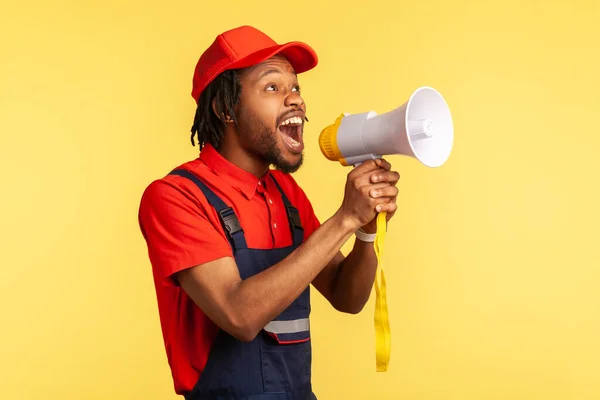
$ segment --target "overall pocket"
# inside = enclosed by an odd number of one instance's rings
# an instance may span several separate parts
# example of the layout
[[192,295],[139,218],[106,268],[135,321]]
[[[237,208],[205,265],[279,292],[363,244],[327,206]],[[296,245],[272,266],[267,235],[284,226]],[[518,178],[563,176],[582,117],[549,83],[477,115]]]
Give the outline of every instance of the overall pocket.
[[261,334],[264,338],[260,343],[261,348],[260,352],[264,391],[273,393],[292,392],[307,390],[310,391],[311,385],[311,365],[312,359],[311,344],[310,340],[299,343],[287,344],[280,344],[273,338],[263,331]]

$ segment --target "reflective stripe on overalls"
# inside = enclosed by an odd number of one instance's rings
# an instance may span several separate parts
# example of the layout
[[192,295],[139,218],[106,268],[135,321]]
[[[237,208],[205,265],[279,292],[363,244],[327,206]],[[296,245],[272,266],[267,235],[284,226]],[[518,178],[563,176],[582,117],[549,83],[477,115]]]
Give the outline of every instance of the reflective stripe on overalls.
[[[272,321],[250,342],[242,342],[236,339],[223,330],[219,330],[200,378],[193,390],[185,396],[186,400],[231,399],[258,400],[298,400],[317,399],[312,392],[311,377],[311,352],[309,318],[310,312],[310,289],[308,286],[297,299],[276,318]],[[297,210],[291,203],[275,179],[271,176],[282,197],[286,210],[293,239],[293,243],[289,247],[266,250],[248,248],[245,237],[234,211],[229,207],[211,190],[193,174],[183,170],[176,170],[170,173],[191,179],[200,189],[219,215],[230,242],[241,278],[246,279],[270,267],[284,259],[303,242],[303,230]]]

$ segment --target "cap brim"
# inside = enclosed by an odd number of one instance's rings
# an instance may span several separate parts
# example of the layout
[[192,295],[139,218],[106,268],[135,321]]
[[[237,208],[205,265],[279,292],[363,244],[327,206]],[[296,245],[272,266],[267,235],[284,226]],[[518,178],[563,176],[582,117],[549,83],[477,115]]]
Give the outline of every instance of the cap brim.
[[228,69],[246,68],[260,63],[269,59],[276,55],[282,55],[289,61],[297,74],[309,71],[315,67],[318,63],[318,57],[315,51],[308,45],[302,42],[294,41],[264,49],[251,54],[229,66]]

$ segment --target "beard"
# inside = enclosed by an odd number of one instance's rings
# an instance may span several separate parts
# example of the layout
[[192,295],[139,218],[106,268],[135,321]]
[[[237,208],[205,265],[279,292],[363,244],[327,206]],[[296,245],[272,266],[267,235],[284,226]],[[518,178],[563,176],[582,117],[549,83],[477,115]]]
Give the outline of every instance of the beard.
[[299,161],[294,164],[290,163],[284,158],[280,149],[277,144],[276,136],[277,132],[274,133],[266,128],[264,131],[257,132],[257,136],[253,147],[255,148],[256,154],[266,161],[276,169],[284,173],[294,173],[300,168],[303,162],[303,153],[300,157]]
[[279,135],[277,128],[273,129],[253,118],[249,119],[239,119],[242,121],[249,121],[245,124],[241,123],[240,131],[241,135],[251,138],[248,148],[253,155],[264,160],[278,170],[288,174],[296,172],[302,166],[304,157],[302,153],[298,162],[292,164],[285,159],[278,145],[277,138]]

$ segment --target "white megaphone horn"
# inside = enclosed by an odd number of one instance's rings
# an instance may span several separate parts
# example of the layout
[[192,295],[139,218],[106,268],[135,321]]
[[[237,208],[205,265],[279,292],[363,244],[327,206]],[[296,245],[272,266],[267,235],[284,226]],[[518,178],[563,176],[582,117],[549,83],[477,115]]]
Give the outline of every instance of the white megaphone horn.
[[355,114],[345,113],[338,118],[335,123],[325,128],[319,136],[319,145],[324,156],[329,160],[337,161],[346,166],[360,164],[370,159],[380,158],[386,155],[403,155],[413,157],[428,167],[438,167],[446,162],[452,150],[454,135],[452,117],[446,101],[436,90],[430,87],[421,87],[412,93],[408,101],[401,106],[384,114],[379,115],[373,111]]

